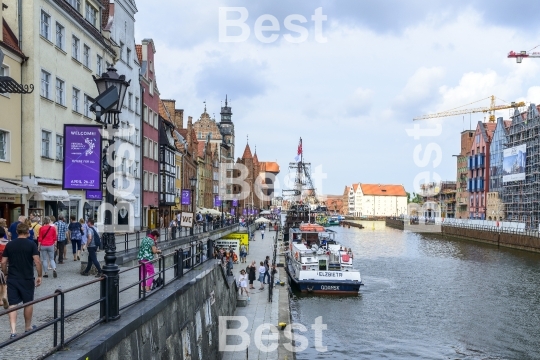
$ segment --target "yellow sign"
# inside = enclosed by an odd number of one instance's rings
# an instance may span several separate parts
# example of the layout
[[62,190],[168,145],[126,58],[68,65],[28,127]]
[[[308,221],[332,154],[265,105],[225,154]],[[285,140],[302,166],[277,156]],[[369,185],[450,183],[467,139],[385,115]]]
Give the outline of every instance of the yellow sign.
[[233,239],[240,240],[240,245],[245,245],[246,247],[246,251],[249,251],[249,238],[247,233],[231,233],[221,238],[224,239]]

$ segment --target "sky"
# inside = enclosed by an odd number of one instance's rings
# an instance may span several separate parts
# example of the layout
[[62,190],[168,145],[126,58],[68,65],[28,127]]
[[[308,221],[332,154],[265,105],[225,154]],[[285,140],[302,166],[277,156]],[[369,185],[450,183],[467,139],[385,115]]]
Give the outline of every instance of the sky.
[[[241,157],[248,138],[252,151],[256,148],[259,161],[277,161],[282,169],[278,179],[280,188],[288,188],[289,162],[294,161],[300,136],[303,140],[303,158],[311,164],[318,193],[341,195],[346,185],[361,183],[401,184],[410,192],[423,181],[456,180],[456,155],[460,150],[460,132],[484,121],[486,114],[469,114],[432,120],[413,121],[413,117],[451,109],[489,106],[489,96],[496,95],[498,104],[520,101],[540,104],[540,59],[526,59],[520,64],[506,57],[509,51],[530,50],[540,44],[540,22],[526,19],[526,15],[540,13],[540,2],[519,0],[494,2],[486,0],[425,1],[411,0],[312,0],[308,1],[210,0],[199,2],[180,0],[138,0],[136,19],[136,42],[152,37],[156,46],[155,67],[161,98],[174,99],[186,116],[200,117],[206,101],[209,114],[218,120],[221,104],[227,94],[232,108],[236,139],[235,157]],[[415,137],[412,133],[414,126],[424,129],[442,129],[436,135]],[[495,115],[508,119],[510,110],[500,110]]]

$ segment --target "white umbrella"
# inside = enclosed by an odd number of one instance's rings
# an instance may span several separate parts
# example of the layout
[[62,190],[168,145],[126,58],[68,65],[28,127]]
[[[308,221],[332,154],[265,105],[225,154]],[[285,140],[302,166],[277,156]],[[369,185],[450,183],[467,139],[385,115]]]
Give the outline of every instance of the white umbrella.
[[258,219],[253,222],[255,223],[270,223],[271,221],[263,217],[262,217],[258,218]]
[[260,215],[268,215],[272,213],[268,210],[265,210],[261,212],[260,211]]

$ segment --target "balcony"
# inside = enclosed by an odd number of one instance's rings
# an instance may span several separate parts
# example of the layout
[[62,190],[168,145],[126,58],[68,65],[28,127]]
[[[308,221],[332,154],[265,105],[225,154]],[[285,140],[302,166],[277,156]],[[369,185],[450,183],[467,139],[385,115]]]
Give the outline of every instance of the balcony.
[[475,168],[477,169],[481,169],[485,168],[485,154],[483,153],[479,154],[478,153],[475,157]]

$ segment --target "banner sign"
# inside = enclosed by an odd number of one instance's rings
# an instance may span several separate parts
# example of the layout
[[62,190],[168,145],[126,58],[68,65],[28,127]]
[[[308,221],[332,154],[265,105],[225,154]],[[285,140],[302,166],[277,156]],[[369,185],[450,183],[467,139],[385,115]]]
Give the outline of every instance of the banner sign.
[[247,209],[244,208],[242,211],[243,216],[244,215],[247,215]]
[[89,125],[64,125],[63,170],[63,179],[62,188],[65,190],[100,190],[102,178],[101,159],[101,126]]
[[230,209],[230,213],[233,217],[235,214],[235,209],[233,208]]
[[238,201],[237,199],[233,199],[232,201],[232,205],[233,207],[237,207],[238,205]]
[[184,205],[190,205],[191,203],[191,191],[189,190],[183,189],[181,192],[181,204]]
[[222,201],[220,200],[218,195],[216,195],[214,199],[214,206],[216,207],[220,207],[222,205]]
[[193,213],[182,212],[180,222],[180,226],[183,227],[193,227],[193,217],[194,219]]
[[101,200],[103,199],[103,195],[101,190],[95,191],[87,190],[86,193],[86,199],[89,200]]
[[525,180],[526,151],[526,143],[515,147],[503,150],[503,183],[514,181]]

